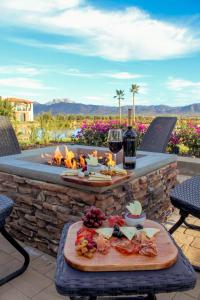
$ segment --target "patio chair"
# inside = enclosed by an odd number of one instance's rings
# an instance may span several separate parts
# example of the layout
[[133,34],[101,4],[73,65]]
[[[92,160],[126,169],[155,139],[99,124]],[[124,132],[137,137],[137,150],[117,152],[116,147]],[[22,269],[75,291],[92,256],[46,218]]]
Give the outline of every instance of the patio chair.
[[27,268],[30,260],[29,255],[21,245],[6,231],[5,226],[5,221],[6,219],[11,213],[14,203],[11,199],[5,196],[1,195],[0,198],[0,232],[4,237],[24,258],[24,262],[22,266],[20,268],[13,272],[0,279],[0,286],[4,284],[18,276],[24,272]]
[[20,147],[14,130],[10,121],[7,117],[3,116],[0,116],[0,156],[5,156],[10,155],[17,154],[21,153]]
[[[198,226],[193,224],[189,224],[186,220],[189,214],[197,218],[200,218],[200,176],[195,176],[191,178],[178,185],[171,191],[170,198],[172,203],[175,207],[179,209],[180,216],[179,220],[175,223],[169,231],[171,235],[172,234],[184,223],[186,226],[194,230],[200,230],[200,226]],[[194,266],[195,270],[200,271],[200,267]]]
[[171,136],[171,134],[175,126],[177,119],[176,117],[156,117],[151,123],[149,127],[142,140],[139,150],[143,151],[154,152],[164,153]]

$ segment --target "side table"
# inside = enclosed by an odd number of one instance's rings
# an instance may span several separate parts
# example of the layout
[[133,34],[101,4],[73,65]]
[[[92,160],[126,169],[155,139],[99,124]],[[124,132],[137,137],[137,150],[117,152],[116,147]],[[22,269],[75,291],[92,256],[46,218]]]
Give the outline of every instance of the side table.
[[133,299],[143,299],[156,300],[156,293],[161,293],[183,291],[190,290],[194,288],[196,281],[196,275],[194,269],[180,249],[179,248],[178,260],[174,265],[167,269],[151,271],[139,271],[117,272],[84,272],[71,268],[66,262],[64,258],[63,251],[67,232],[70,225],[66,224],[63,229],[57,256],[57,263],[55,281],[56,288],[59,294],[69,296],[72,300],[76,297],[83,297],[88,296],[90,300],[96,299],[97,296],[114,296],[137,295],[148,295],[145,297],[130,297]]

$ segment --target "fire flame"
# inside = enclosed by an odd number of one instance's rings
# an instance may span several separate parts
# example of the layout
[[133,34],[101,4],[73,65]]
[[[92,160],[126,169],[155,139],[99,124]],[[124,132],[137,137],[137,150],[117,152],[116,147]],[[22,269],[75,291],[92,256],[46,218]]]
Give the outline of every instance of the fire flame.
[[114,166],[116,165],[116,164],[114,160],[112,158],[112,153],[106,153],[107,161],[107,166],[111,166],[109,167]]
[[63,156],[59,148],[60,147],[57,147],[54,153],[54,158],[56,165],[61,165],[61,161],[63,157]]
[[[86,163],[85,157],[88,157],[83,154],[80,154],[78,158],[77,155],[75,155],[73,151],[69,150],[68,149],[66,145],[64,149],[64,155],[60,150],[58,146],[57,146],[53,155],[47,154],[42,154],[41,157],[44,158],[48,158],[48,164],[53,165],[60,166],[64,166],[71,169],[85,168],[87,164]],[[106,153],[104,157],[105,158],[104,163],[108,166],[115,166],[115,162],[112,158],[112,153]],[[98,156],[98,152],[96,150],[91,153],[91,155],[99,159],[102,159],[102,155],[101,157]]]

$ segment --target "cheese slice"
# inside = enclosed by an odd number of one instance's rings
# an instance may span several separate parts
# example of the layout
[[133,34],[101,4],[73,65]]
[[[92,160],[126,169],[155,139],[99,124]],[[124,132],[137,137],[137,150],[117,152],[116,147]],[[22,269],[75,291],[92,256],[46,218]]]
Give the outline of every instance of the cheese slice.
[[97,181],[111,181],[112,179],[112,177],[108,175],[104,175],[99,173],[96,173],[91,175],[90,176],[88,179],[90,180]]
[[133,201],[135,202],[131,203],[127,206],[126,207],[132,215],[141,215],[142,211],[142,207],[140,202],[138,201]]
[[160,231],[160,229],[154,228],[143,228],[143,230],[141,231],[145,232],[146,236],[149,238],[151,238],[155,235]]
[[120,231],[130,240],[132,240],[132,239],[135,235],[137,231],[136,227],[130,227],[122,226],[124,227],[120,227]]
[[97,230],[96,228],[96,232],[103,235],[104,237],[109,238],[112,236],[113,232],[113,228],[98,228]]

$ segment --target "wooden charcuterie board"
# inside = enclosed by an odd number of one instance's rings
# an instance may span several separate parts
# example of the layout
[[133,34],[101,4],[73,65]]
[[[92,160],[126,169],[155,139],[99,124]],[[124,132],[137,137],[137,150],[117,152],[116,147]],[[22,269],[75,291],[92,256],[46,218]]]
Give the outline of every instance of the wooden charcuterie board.
[[158,255],[154,257],[149,257],[137,254],[125,255],[120,253],[111,247],[107,255],[103,255],[99,253],[95,253],[93,258],[90,259],[77,255],[75,249],[75,243],[77,231],[82,227],[82,222],[77,222],[70,226],[66,239],[64,250],[64,255],[66,260],[69,265],[76,269],[83,271],[91,271],[95,272],[104,271],[121,271],[144,270],[155,270],[168,268],[176,262],[178,254],[178,250],[165,229],[159,224],[153,221],[147,220],[145,223],[145,227],[159,228],[160,232],[156,234],[156,238],[158,253]]
[[127,175],[113,176],[111,181],[91,181],[86,178],[88,177],[84,177],[82,178],[77,176],[73,176],[61,175],[61,177],[64,181],[73,183],[86,186],[95,187],[101,187],[110,186],[124,182],[130,178],[133,174],[133,171],[131,174],[130,171]]

